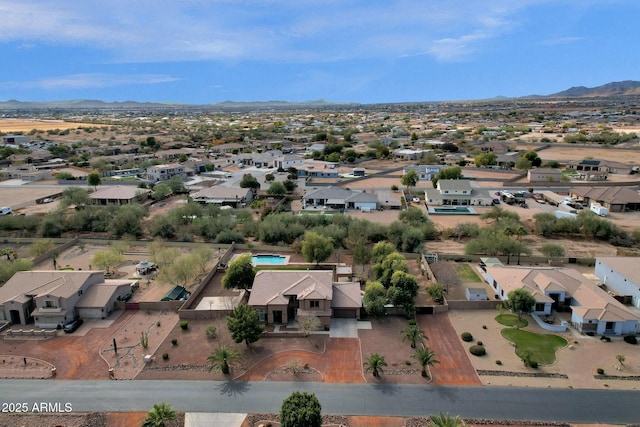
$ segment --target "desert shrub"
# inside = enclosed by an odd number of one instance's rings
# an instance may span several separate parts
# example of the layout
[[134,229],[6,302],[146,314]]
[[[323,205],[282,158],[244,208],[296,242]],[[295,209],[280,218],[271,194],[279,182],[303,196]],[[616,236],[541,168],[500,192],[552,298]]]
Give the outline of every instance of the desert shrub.
[[636,345],[637,344],[637,340],[636,336],[632,335],[628,335],[623,337],[624,341],[630,344]]
[[537,369],[538,367],[538,362],[536,361],[530,361],[529,363],[528,361],[528,366],[532,368],[533,369]]
[[495,361],[496,365],[502,365],[502,364],[501,360],[497,360]]
[[162,359],[166,361],[167,359],[168,361],[169,357],[168,353],[164,353],[162,356]]
[[215,325],[208,325],[205,330],[205,335],[206,333],[207,338],[215,338],[216,336],[217,329]]
[[171,341],[172,345],[176,346],[178,344],[178,340],[175,338],[174,337]]
[[484,325],[481,327],[486,330],[488,328],[486,327],[488,326]]
[[476,356],[482,356],[486,355],[486,351],[485,347],[476,345],[475,345],[469,348],[470,353]]
[[597,369],[597,374],[600,375],[604,375],[605,371],[604,373],[604,369],[600,368]]
[[481,341],[477,341],[477,345],[480,346],[484,345],[483,344],[483,342]]
[[180,328],[183,330],[187,330],[189,322],[186,320],[182,320],[180,323]]
[[461,335],[462,340],[466,342],[471,342],[473,339],[473,337],[471,333],[467,332],[463,332]]

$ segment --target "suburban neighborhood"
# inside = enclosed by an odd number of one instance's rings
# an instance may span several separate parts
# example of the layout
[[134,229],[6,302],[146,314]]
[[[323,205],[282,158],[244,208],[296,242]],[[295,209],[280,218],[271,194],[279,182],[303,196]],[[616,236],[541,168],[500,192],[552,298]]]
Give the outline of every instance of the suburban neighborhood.
[[[637,392],[640,370],[637,336],[640,332],[640,116],[627,105],[615,106],[601,100],[557,102],[551,110],[544,101],[436,104],[432,105],[374,105],[216,110],[171,114],[157,109],[65,111],[4,112],[0,122],[0,231],[0,378],[48,381],[190,380],[238,383],[258,381],[440,387],[519,387]],[[356,414],[336,417],[331,425],[427,426],[424,417],[401,417],[378,422]],[[246,412],[234,426],[280,425],[276,416]],[[100,425],[139,425],[147,414],[138,413]],[[487,426],[506,420],[485,420]]]

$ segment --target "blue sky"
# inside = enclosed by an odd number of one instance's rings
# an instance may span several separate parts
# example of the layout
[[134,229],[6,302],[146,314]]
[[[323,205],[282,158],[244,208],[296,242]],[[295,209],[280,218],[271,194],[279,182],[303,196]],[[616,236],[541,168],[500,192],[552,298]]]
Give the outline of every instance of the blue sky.
[[202,104],[226,101],[309,100],[348,101],[367,103],[460,100],[553,93],[578,85],[591,87],[614,81],[640,80],[639,30],[640,0],[625,0],[246,0],[0,0],[0,59],[0,100],[42,101],[72,99],[100,99],[106,101],[172,102]]

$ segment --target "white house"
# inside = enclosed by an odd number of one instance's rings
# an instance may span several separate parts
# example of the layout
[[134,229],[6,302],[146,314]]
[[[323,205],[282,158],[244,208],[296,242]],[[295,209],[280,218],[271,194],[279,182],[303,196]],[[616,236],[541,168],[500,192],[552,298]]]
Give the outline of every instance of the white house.
[[182,178],[186,177],[185,167],[180,164],[174,163],[172,164],[167,164],[151,166],[147,168],[147,176],[149,180],[156,181],[166,181],[177,175]]
[[443,206],[465,206],[467,205],[488,206],[492,205],[493,200],[487,191],[479,191],[472,189],[471,185],[469,180],[461,179],[441,179],[437,181],[436,188],[425,190],[425,200],[428,205]]
[[311,209],[324,208],[344,210],[347,209],[353,209],[365,211],[369,211],[377,209],[378,205],[378,197],[375,193],[358,192],[333,186],[328,186],[309,192],[303,196],[303,209]]
[[574,269],[559,267],[540,267],[536,268],[488,266],[483,269],[485,279],[494,290],[496,296],[502,300],[507,300],[509,292],[516,289],[526,289],[532,294],[536,301],[533,313],[540,315],[550,315],[552,310],[562,311],[568,306],[571,311],[571,325],[580,332],[602,335],[615,335],[636,334],[640,318],[612,296],[598,287],[596,283],[588,279]]
[[619,295],[625,300],[630,300],[629,302],[637,308],[640,308],[640,257],[598,257],[596,261],[594,274],[602,281],[602,283]]
[[420,181],[430,181],[433,177],[439,173],[441,169],[446,166],[440,165],[411,165],[403,168],[403,175],[407,174],[411,170],[415,171],[418,176]]

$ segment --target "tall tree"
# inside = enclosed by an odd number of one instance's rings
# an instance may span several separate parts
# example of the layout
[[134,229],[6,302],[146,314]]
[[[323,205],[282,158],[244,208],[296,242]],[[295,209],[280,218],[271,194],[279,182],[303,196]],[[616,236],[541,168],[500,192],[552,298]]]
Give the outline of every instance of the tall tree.
[[99,173],[95,171],[91,172],[87,175],[87,184],[94,187],[94,190],[98,188],[96,187],[101,184],[101,178]]
[[366,373],[367,372],[371,372],[374,377],[378,377],[383,373],[383,368],[387,366],[387,362],[385,360],[384,356],[382,356],[377,353],[372,353],[367,359],[364,363]]
[[366,312],[371,316],[378,317],[383,316],[386,312],[385,305],[387,301],[386,294],[386,290],[382,284],[378,282],[367,282],[364,293],[363,301]]
[[402,185],[405,185],[410,192],[411,187],[415,187],[419,181],[419,177],[415,170],[411,169],[406,174],[402,175],[401,180]]
[[244,174],[242,179],[239,184],[240,188],[249,188],[253,190],[256,190],[260,188],[260,184],[257,179],[250,174]]
[[209,363],[209,371],[212,371],[214,369],[220,369],[222,373],[226,375],[230,373],[230,368],[242,360],[242,357],[238,351],[228,346],[221,346],[214,350],[211,354],[207,359]]
[[226,318],[228,328],[231,333],[234,342],[239,343],[244,341],[247,346],[254,342],[258,341],[262,337],[264,330],[264,326],[260,323],[258,310],[246,304],[242,304],[235,307],[233,311],[233,315]]
[[508,293],[508,298],[505,304],[509,309],[517,314],[519,319],[521,319],[522,314],[527,314],[531,313],[534,309],[536,301],[532,294],[528,290],[524,289],[515,289]]
[[153,409],[147,413],[147,417],[143,420],[142,427],[166,427],[166,421],[175,420],[177,417],[177,412],[172,409],[171,405],[164,403],[154,404]]
[[427,375],[427,367],[435,364],[440,363],[436,358],[435,354],[432,350],[427,347],[422,347],[417,349],[412,357],[413,357],[417,360],[421,367],[421,375],[425,378]]
[[283,401],[280,412],[280,423],[281,427],[321,427],[322,423],[321,406],[315,394],[295,391]]
[[362,265],[362,270],[364,273],[365,265],[370,262],[372,256],[372,252],[370,247],[365,243],[367,242],[363,240],[359,240],[352,248],[352,254],[354,263]]
[[252,255],[249,253],[245,253],[230,262],[228,267],[222,280],[222,284],[224,288],[251,289],[255,275],[252,262]]
[[302,239],[301,251],[304,257],[307,262],[315,262],[318,264],[329,258],[333,252],[333,243],[331,238],[322,236],[316,232],[310,231],[305,233],[303,240]]

